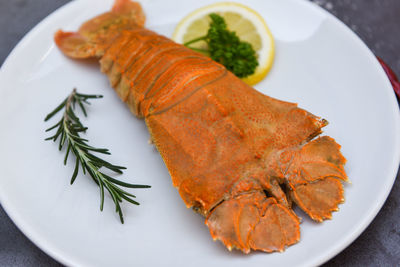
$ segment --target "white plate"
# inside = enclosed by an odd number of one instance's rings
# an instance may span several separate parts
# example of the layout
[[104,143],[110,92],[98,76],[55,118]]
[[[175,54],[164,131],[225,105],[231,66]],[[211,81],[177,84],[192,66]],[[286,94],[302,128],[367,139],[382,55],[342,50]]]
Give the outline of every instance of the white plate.
[[[1,162],[0,192],[1,204],[18,227],[38,246],[57,260],[68,265],[83,266],[269,266],[318,265],[329,259],[346,247],[366,228],[383,204],[392,186],[399,164],[400,126],[399,110],[389,82],[380,66],[368,48],[346,27],[331,15],[306,1],[294,0],[245,0],[246,4],[255,9],[267,20],[276,39],[277,52],[275,65],[269,77],[255,87],[266,94],[288,101],[298,102],[300,106],[331,121],[325,132],[343,145],[343,152],[349,161],[345,168],[353,184],[345,185],[346,203],[340,206],[340,212],[334,213],[333,220],[318,224],[305,218],[301,226],[301,241],[283,253],[242,255],[238,252],[229,253],[219,242],[213,242],[201,217],[186,209],[177,192],[172,186],[168,173],[159,155],[153,147],[147,144],[148,134],[143,122],[134,118],[109,87],[107,79],[100,73],[96,64],[74,61],[63,56],[54,45],[52,35],[58,29],[76,30],[83,21],[110,8],[113,1],[74,1],[55,12],[33,29],[17,46],[4,64],[0,74],[0,122],[3,128],[0,132]],[[43,130],[52,124],[43,122],[44,116],[76,86],[81,92],[104,94],[104,100],[94,100],[86,123],[89,127],[88,135],[92,145],[106,145],[111,151],[110,161],[127,166],[129,170],[120,178],[130,182],[152,184],[152,189],[135,191],[142,206],[123,205],[126,223],[121,225],[110,201],[107,197],[104,213],[99,211],[99,194],[97,186],[87,177],[80,175],[73,187],[68,184],[73,168],[73,161],[66,167],[62,166],[63,153],[58,152],[55,144],[43,141],[46,136]],[[149,28],[170,36],[177,22],[189,12],[213,1],[177,1],[150,0],[143,3]]]

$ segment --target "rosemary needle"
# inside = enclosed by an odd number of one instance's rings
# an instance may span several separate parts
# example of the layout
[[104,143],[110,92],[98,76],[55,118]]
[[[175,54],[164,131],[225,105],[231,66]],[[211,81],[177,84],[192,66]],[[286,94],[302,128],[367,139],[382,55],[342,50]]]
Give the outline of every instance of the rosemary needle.
[[64,112],[62,118],[54,125],[46,130],[46,132],[57,129],[54,135],[45,139],[55,141],[60,140],[58,147],[61,152],[63,147],[67,147],[64,159],[64,165],[66,165],[68,158],[71,153],[75,155],[75,167],[71,179],[71,184],[73,184],[78,174],[80,167],[85,175],[87,172],[99,187],[100,191],[100,210],[103,211],[104,201],[104,192],[106,188],[115,204],[116,211],[119,215],[121,223],[124,223],[123,215],[120,203],[124,200],[136,205],[140,204],[134,200],[134,195],[122,189],[121,187],[130,188],[149,188],[150,186],[146,185],[132,184],[126,183],[115,179],[101,171],[102,168],[108,169],[118,174],[122,174],[122,170],[127,168],[120,166],[114,165],[98,157],[93,153],[110,154],[109,150],[104,148],[97,148],[88,144],[88,140],[81,137],[79,133],[85,132],[88,128],[83,125],[77,116],[74,111],[78,105],[86,117],[88,115],[84,105],[90,104],[87,100],[102,98],[102,95],[88,95],[79,93],[74,88],[70,95],[50,113],[46,116],[45,121],[47,121],[64,108]]

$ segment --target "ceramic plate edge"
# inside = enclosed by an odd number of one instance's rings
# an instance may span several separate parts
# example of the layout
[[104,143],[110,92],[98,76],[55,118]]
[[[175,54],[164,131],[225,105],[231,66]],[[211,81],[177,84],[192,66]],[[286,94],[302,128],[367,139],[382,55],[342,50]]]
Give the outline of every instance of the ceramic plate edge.
[[[400,161],[400,148],[396,156],[393,160],[392,165],[392,180],[387,181],[385,194],[381,194],[375,205],[364,218],[357,229],[352,235],[348,235],[345,240],[333,248],[309,262],[308,265],[318,266],[322,264],[335,256],[348,246],[364,231],[376,216],[385,202],[395,181]],[[341,21],[333,15],[319,6],[306,0],[295,0],[300,3],[319,12],[324,13],[329,19],[333,19],[355,41],[363,48],[365,53],[376,66],[380,74],[386,82],[386,90],[391,90],[392,100],[391,105],[394,107],[396,120],[395,130],[397,133],[395,148],[400,146],[400,111],[391,85],[384,71],[368,46],[351,30]],[[46,245],[46,241],[41,239],[30,226],[25,224],[23,220],[5,204],[6,202],[0,189],[0,203],[5,211],[21,232],[43,251],[61,263],[67,265],[83,265],[76,259],[66,258],[63,253]],[[49,23],[53,17],[57,17],[71,6],[87,0],[77,0],[68,3],[60,7],[44,18],[23,37],[13,49],[4,62],[0,70],[0,80],[2,79],[3,69],[6,68],[17,52],[25,46],[27,42]]]

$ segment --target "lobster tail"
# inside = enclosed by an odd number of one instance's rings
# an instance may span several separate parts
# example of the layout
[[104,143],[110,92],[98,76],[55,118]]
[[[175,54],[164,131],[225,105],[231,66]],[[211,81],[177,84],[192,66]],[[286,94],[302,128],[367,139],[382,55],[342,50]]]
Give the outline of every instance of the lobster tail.
[[65,54],[74,58],[100,57],[101,71],[107,75],[111,85],[122,100],[138,118],[143,118],[150,132],[151,139],[161,155],[171,176],[173,185],[177,188],[186,205],[206,217],[206,223],[213,238],[221,240],[228,249],[237,248],[248,254],[253,249],[267,252],[280,251],[300,240],[299,220],[292,207],[293,202],[314,220],[319,222],[331,218],[332,214],[344,200],[343,182],[348,180],[343,166],[346,161],[340,151],[340,147],[334,139],[326,136],[314,139],[321,134],[328,122],[291,103],[282,101],[266,96],[250,87],[219,64],[204,56],[142,27],[145,20],[140,4],[126,0],[117,0],[112,10],[84,23],[77,32],[58,31],[55,36],[56,43]]
[[130,0],[116,0],[116,1],[111,11],[102,14],[84,23],[77,32],[65,32],[61,30],[57,31],[54,38],[55,42],[63,53],[72,58],[80,58],[101,57],[112,42],[124,30],[130,30],[143,27],[145,20],[145,16],[141,6],[139,3],[128,1]]

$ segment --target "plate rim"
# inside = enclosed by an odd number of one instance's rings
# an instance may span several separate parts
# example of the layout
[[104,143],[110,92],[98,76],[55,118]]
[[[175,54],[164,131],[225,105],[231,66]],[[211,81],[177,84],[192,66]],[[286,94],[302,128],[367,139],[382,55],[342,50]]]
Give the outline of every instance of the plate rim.
[[[358,227],[350,234],[344,237],[342,242],[314,258],[309,260],[308,265],[316,266],[324,263],[340,253],[360,236],[375,218],[385,203],[390,193],[396,179],[400,163],[400,149],[397,149],[395,157],[393,157],[391,172],[392,179],[387,181],[384,187],[385,193],[376,198],[375,205],[369,211],[367,216],[364,216],[363,220],[358,220]],[[343,22],[332,14],[318,5],[308,0],[288,0],[295,1],[304,7],[323,14],[327,19],[331,19],[336,25],[341,27],[341,31],[345,32],[357,44],[359,48],[364,50],[363,53],[370,58],[371,62],[374,62],[375,66],[379,66],[378,71],[379,75],[383,77],[386,83],[386,89],[382,88],[382,90],[386,90],[390,89],[391,99],[391,104],[394,108],[393,112],[398,119],[395,123],[395,132],[400,133],[400,110],[390,82],[375,56],[362,39]],[[8,205],[0,186],[0,204],[6,213],[19,230],[32,242],[49,256],[61,263],[68,266],[85,265],[85,263],[71,256],[66,257],[63,252],[56,248],[46,244],[46,239],[41,237],[41,235],[36,233],[34,229],[28,224]],[[13,60],[20,50],[26,46],[36,34],[43,30],[54,18],[59,16],[63,12],[67,12],[71,6],[78,5],[93,0],[76,0],[65,4],[56,9],[45,17],[26,34],[20,40],[5,59],[0,69],[0,80],[3,79],[4,71]],[[400,135],[396,135],[394,146],[399,147],[400,143]],[[146,0],[139,0],[140,3]]]

